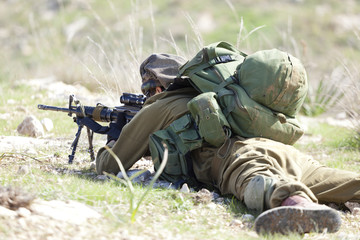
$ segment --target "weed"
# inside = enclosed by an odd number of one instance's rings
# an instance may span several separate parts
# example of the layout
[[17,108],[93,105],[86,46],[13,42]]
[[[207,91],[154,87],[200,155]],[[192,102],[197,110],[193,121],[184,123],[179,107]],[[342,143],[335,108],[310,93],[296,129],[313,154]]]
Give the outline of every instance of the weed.
[[[350,82],[348,85],[345,97],[344,108],[347,114],[350,118],[354,126],[355,130],[350,142],[355,145],[359,147],[360,145],[360,117],[359,119],[360,113],[360,83],[359,85],[360,74],[359,65],[356,65],[356,63],[346,64],[344,63],[343,65]],[[360,44],[360,39],[358,36],[358,38]]]
[[339,83],[344,75],[342,74],[335,74],[338,69],[335,69],[330,79],[324,78],[320,80],[315,88],[310,85],[309,88],[308,94],[302,107],[301,112],[302,113],[307,116],[318,116],[322,114],[335,107],[344,96],[344,91],[340,88]]
[[171,202],[171,206],[170,206],[172,211],[174,212],[178,212],[180,211],[185,212],[191,210],[193,206],[193,202],[182,194],[174,194],[172,199],[174,200],[172,201]]
[[135,198],[136,198],[133,185],[131,180],[127,175],[125,170],[120,160],[116,154],[107,146],[105,146],[105,147],[117,162],[122,173],[124,177],[124,180],[113,176],[109,174],[107,175],[109,176],[116,179],[121,182],[122,182],[126,185],[128,190],[130,194],[130,202],[129,211],[131,215],[131,222],[135,222],[135,216],[141,204],[144,200],[146,196],[153,187],[155,182],[160,176],[166,165],[168,157],[168,151],[167,147],[164,143],[164,155],[161,163],[158,170],[156,172],[145,192],[141,195],[137,203]]
[[236,216],[242,215],[248,211],[248,210],[244,204],[244,203],[237,199],[236,197],[232,196],[228,196],[229,200],[230,198],[229,206],[228,204],[230,212]]

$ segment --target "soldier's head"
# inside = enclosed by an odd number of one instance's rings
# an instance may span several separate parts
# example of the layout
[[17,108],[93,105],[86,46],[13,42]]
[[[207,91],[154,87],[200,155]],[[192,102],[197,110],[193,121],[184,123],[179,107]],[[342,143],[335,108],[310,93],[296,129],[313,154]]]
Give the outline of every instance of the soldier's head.
[[168,88],[170,84],[174,82],[174,79],[178,74],[179,67],[186,63],[185,59],[179,56],[170,54],[151,54],[148,58],[144,60],[140,67],[140,73],[142,80],[142,84],[141,89],[144,95],[150,97]]

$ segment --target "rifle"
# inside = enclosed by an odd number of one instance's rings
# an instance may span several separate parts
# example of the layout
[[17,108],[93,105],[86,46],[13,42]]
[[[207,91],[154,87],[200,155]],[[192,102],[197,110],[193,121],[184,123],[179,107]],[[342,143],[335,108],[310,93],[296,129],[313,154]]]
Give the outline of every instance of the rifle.
[[[123,105],[110,108],[98,103],[96,107],[88,106],[83,106],[78,99],[76,99],[74,95],[69,95],[69,104],[68,108],[63,108],[39,104],[37,109],[46,110],[64,112],[68,113],[68,116],[73,117],[74,122],[78,124],[78,129],[71,146],[72,152],[69,156],[69,164],[72,164],[75,154],[77,146],[83,127],[86,126],[89,145],[88,151],[93,162],[95,159],[93,148],[93,136],[94,132],[100,134],[107,134],[110,138],[116,139],[119,137],[122,127],[131,120],[142,107],[146,99],[145,95],[139,94],[124,93],[120,98],[120,103]],[[96,122],[110,122],[109,126],[102,126]]]

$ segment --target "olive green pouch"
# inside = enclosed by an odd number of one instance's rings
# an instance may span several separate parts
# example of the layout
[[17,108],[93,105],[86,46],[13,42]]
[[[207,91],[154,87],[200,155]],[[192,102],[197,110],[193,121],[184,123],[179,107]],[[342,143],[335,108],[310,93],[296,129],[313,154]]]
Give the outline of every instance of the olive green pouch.
[[190,111],[192,116],[194,119],[199,131],[200,136],[207,142],[216,147],[220,147],[231,134],[229,124],[219,105],[217,101],[215,92],[207,92],[199,95],[195,97],[190,101],[189,101],[187,106]]
[[201,147],[203,141],[199,135],[194,125],[194,122],[190,114],[187,114],[176,120],[168,127],[162,130],[157,131],[150,135],[149,146],[154,165],[155,170],[159,169],[160,165],[163,160],[165,148],[164,143],[168,149],[168,156],[167,163],[160,177],[165,180],[175,183],[179,181],[188,178],[190,166],[191,162],[187,159],[187,155],[190,151]]

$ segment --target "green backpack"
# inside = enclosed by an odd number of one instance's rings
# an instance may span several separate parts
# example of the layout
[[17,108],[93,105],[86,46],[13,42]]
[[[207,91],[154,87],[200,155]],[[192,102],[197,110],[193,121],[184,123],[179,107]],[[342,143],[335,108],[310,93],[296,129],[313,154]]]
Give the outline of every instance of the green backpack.
[[[200,92],[205,93],[214,92],[211,98],[207,95],[208,99],[215,98],[221,110],[216,112],[222,116],[218,119],[226,118],[223,128],[225,132],[224,137],[217,145],[226,140],[228,128],[237,135],[245,137],[262,137],[272,139],[287,144],[293,144],[303,135],[303,131],[295,117],[305,99],[308,87],[305,69],[299,60],[291,55],[276,49],[259,51],[250,55],[246,55],[227,42],[217,42],[207,46],[197,53],[195,57],[180,68],[179,77],[189,77],[191,84]],[[198,125],[202,123],[196,120],[201,119],[197,113],[193,113],[194,103],[189,103],[188,107]],[[210,132],[212,124],[207,124]],[[203,132],[208,131],[203,128]]]
[[160,177],[176,184],[189,179],[189,170],[192,165],[187,159],[188,153],[202,146],[203,141],[217,147],[225,145],[232,133],[245,137],[263,137],[289,144],[293,144],[303,135],[303,131],[295,118],[304,100],[307,90],[307,81],[305,71],[299,60],[284,52],[275,49],[260,51],[248,56],[236,49],[227,42],[219,42],[207,46],[190,61],[181,67],[179,77],[189,77],[191,84],[201,93],[186,104],[191,112],[176,120],[165,129],[157,131],[150,136],[149,147],[156,171],[163,160],[165,148],[163,142],[167,147],[169,152],[167,164]]

